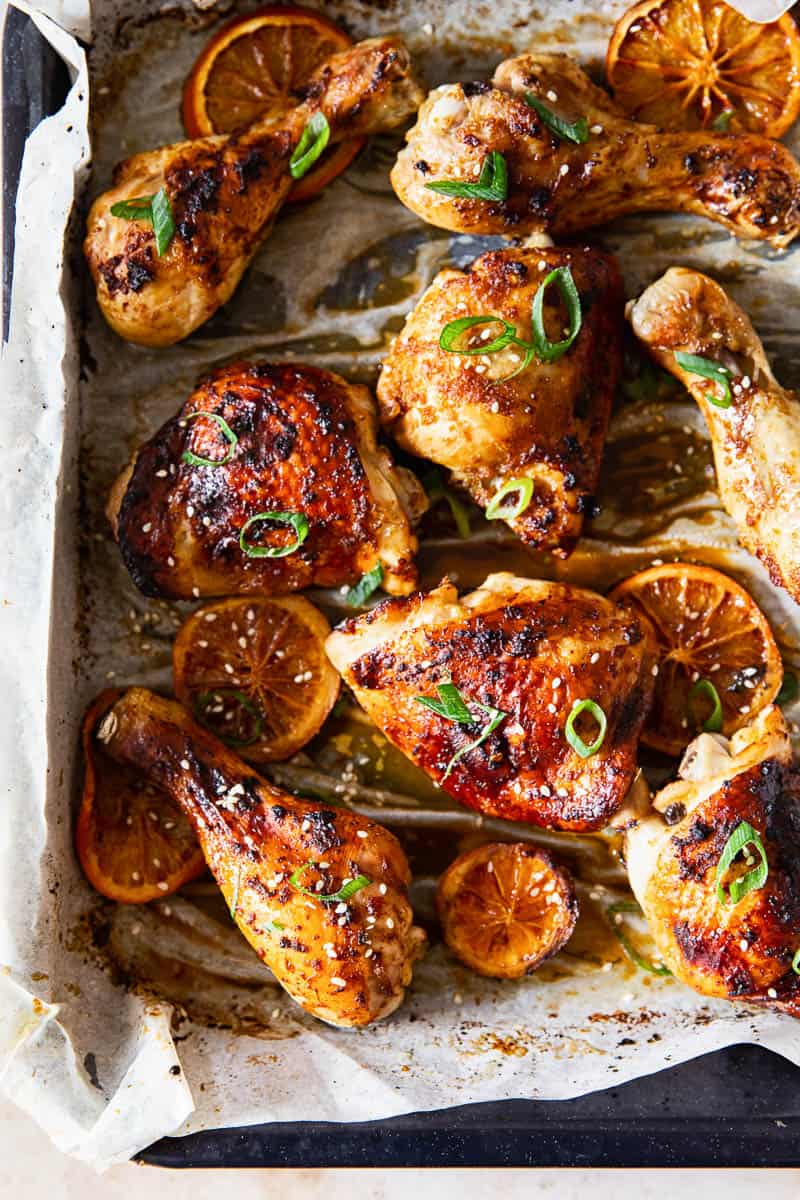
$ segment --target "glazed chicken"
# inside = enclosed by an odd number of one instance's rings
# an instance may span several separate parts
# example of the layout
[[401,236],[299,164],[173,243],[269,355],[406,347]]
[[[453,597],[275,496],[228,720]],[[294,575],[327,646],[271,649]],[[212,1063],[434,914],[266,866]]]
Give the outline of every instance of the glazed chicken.
[[[320,111],[328,119],[331,142],[396,128],[415,110],[422,96],[412,76],[408,51],[399,39],[385,37],[362,42],[332,57],[319,67],[304,90],[305,100],[276,119],[274,115],[235,133],[179,143],[137,155],[117,165],[112,187],[95,201],[90,211],[84,248],[103,314],[119,336],[144,345],[165,347],[189,335],[228,300],[273,223],[294,182],[289,163],[311,118]],[[165,188],[175,232],[164,253],[158,254],[153,223],[111,215],[111,205],[154,197]]]
[[125,563],[137,587],[146,595],[179,598],[249,592],[284,593],[312,585],[329,586],[352,583],[381,563],[385,590],[400,595],[411,591],[417,579],[413,556],[418,546],[409,522],[427,505],[423,490],[411,473],[394,466],[387,450],[376,444],[377,418],[369,391],[325,370],[300,365],[236,363],[220,369],[202,381],[183,407],[142,448],[114,485],[107,510]]
[[[622,286],[613,258],[591,250],[522,248],[490,252],[479,257],[466,272],[448,269],[439,273],[408,319],[386,359],[377,390],[383,424],[404,450],[442,465],[483,509],[511,479],[532,480],[534,490],[525,509],[506,523],[530,546],[566,556],[577,541],[598,480],[604,439],[621,362]],[[534,356],[521,372],[527,352],[513,342],[490,354],[479,353],[503,328],[497,323],[476,324],[467,332],[469,354],[450,353],[439,346],[440,335],[449,322],[485,315],[503,318],[523,341],[531,342],[532,302],[548,273],[558,268],[569,268],[580,298],[582,327],[571,347],[555,361],[543,361]],[[551,283],[544,292],[543,328],[551,341],[561,341],[566,318],[558,287]]]
[[141,688],[132,688],[107,712],[96,733],[110,755],[121,763],[132,765],[173,799],[192,823],[207,863],[238,927],[292,998],[315,1017],[337,1026],[363,1026],[396,1010],[411,979],[413,962],[424,946],[425,934],[414,925],[406,891],[411,877],[405,856],[395,837],[380,826],[340,808],[334,810],[302,801],[270,785],[213,736],[194,724],[180,705]]
[[[800,397],[780,387],[772,374],[762,346],[747,316],[716,282],[695,271],[672,267],[629,306],[629,317],[633,330],[659,364],[682,381],[701,407],[711,435],[719,491],[722,503],[735,521],[741,543],[762,561],[772,580],[800,602]],[[710,367],[721,367],[726,375],[724,383],[696,373],[675,359],[679,352],[703,358]]]
[[[701,734],[687,749],[676,781],[656,795],[653,813],[638,822],[626,835],[626,858],[631,885],[643,910],[664,963],[677,978],[702,994],[769,1004],[800,1016],[800,977],[791,968],[800,943],[800,777],[793,766],[788,732],[780,710],[771,706],[728,740],[719,735]],[[747,822],[762,845],[768,872],[762,883],[746,891],[745,877],[763,866],[761,852],[752,840],[728,862],[723,856],[730,837]]]
[[[450,84],[436,88],[427,98],[390,175],[395,192],[407,207],[436,226],[465,233],[519,235],[540,230],[559,238],[632,212],[660,210],[689,212],[716,220],[741,237],[767,239],[777,246],[789,244],[800,228],[800,166],[782,144],[757,135],[696,132],[670,133],[630,120],[572,59],[563,54],[541,53],[518,56],[500,64],[491,83]],[[442,181],[477,183],[490,153],[502,154],[508,173],[506,198],[473,198],[441,194],[426,185]],[[585,118],[587,139],[579,143],[557,135],[526,99],[526,92],[562,121],[574,124]]]
[[[382,603],[364,616],[344,622],[328,637],[327,653],[370,717],[394,744],[459,802],[486,814],[564,830],[595,830],[603,827],[621,804],[636,772],[637,737],[652,699],[654,660],[652,633],[638,619],[597,594],[563,584],[523,579],[502,572],[488,577],[481,588],[461,598],[449,580],[428,593]],[[463,721],[441,715],[419,699],[437,701],[441,685],[454,685],[468,711]],[[569,739],[570,725],[588,754],[583,756]],[[594,713],[572,711],[580,700],[594,704]]]

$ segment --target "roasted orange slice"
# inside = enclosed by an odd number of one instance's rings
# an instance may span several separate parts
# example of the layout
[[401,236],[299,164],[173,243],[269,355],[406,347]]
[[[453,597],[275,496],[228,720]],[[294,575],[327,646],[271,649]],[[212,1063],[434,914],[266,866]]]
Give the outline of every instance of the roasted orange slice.
[[122,689],[107,689],[95,699],[85,714],[82,731],[85,772],[82,801],[76,828],[76,850],[85,875],[98,892],[110,899],[126,903],[141,903],[166,896],[203,872],[206,865],[196,838],[188,821],[166,793],[150,784],[132,768],[120,765],[111,758],[95,735],[101,718],[123,693]]
[[488,843],[462,854],[449,867],[440,879],[437,892],[437,906],[445,941],[459,959],[481,975],[497,978],[514,979],[533,972],[542,962],[563,947],[573,931],[579,907],[569,877],[543,849],[527,843]]
[[645,0],[629,9],[617,23],[608,46],[606,65],[607,79],[617,102],[633,117],[671,130],[713,128],[720,131],[760,133],[773,138],[781,137],[800,113],[800,35],[789,14],[770,24],[755,24],[721,0]]
[[648,617],[656,633],[660,658],[653,705],[641,736],[645,744],[669,754],[678,754],[701,729],[729,735],[748,723],[779,693],[782,677],[782,660],[766,618],[747,591],[726,575],[709,567],[683,563],[673,563],[652,567],[618,584],[608,597],[624,603]]
[[337,699],[341,681],[325,655],[324,643],[331,629],[325,617],[309,601],[297,596],[273,597],[250,596],[225,599],[200,608],[183,623],[175,639],[173,654],[175,694],[196,720],[252,762],[278,761],[290,757],[317,733]]
[[[293,6],[268,6],[227,22],[202,50],[183,86],[182,119],[189,138],[230,132],[257,119],[276,115],[297,101],[296,93],[325,59],[353,44],[351,37],[319,13]],[[311,171],[294,185],[289,198],[293,203],[310,199],[347,167],[365,143],[360,137],[331,145]]]

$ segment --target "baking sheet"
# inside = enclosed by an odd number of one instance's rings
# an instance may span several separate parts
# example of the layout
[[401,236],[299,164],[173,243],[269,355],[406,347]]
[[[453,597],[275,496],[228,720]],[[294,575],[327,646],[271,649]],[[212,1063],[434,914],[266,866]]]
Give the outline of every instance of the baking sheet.
[[[395,147],[382,138],[315,202],[284,214],[231,303],[184,344],[157,352],[124,344],[105,327],[90,298],[72,227],[67,271],[60,249],[74,198],[80,196],[88,154],[88,101],[91,96],[94,194],[106,185],[118,158],[182,137],[177,108],[183,77],[218,15],[214,7],[179,4],[155,14],[151,3],[99,1],[94,8],[95,37],[88,70],[80,46],[41,16],[36,22],[69,65],[74,83],[64,110],[38,128],[26,150],[18,213],[11,344],[2,361],[10,446],[0,520],[5,537],[2,686],[14,702],[0,735],[8,770],[6,816],[0,836],[0,885],[3,889],[0,1072],[5,1090],[35,1116],[62,1148],[101,1166],[128,1156],[161,1134],[276,1120],[363,1120],[429,1108],[512,1097],[565,1098],[632,1078],[737,1041],[756,1041],[800,1063],[800,1025],[783,1016],[703,1000],[674,982],[635,972],[597,919],[597,910],[617,895],[622,878],[595,841],[528,832],[575,861],[585,915],[567,951],[532,978],[511,984],[478,979],[436,945],[418,968],[407,1004],[389,1021],[358,1032],[329,1029],[296,1009],[214,906],[213,886],[194,884],[179,897],[138,909],[99,904],[73,860],[70,828],[81,782],[75,737],[85,703],[104,685],[136,682],[168,689],[170,638],[186,607],[144,600],[128,581],[102,512],[109,485],[133,449],[176,410],[201,372],[232,357],[295,358],[373,384],[386,341],[444,262],[465,265],[490,242],[427,228],[393,198],[386,175]],[[614,417],[601,493],[603,512],[566,565],[538,557],[485,524],[468,550],[434,524],[419,556],[426,584],[450,570],[465,589],[500,567],[606,587],[635,569],[683,553],[725,568],[744,581],[768,612],[788,661],[800,664],[799,613],[737,545],[731,522],[718,507],[702,420],[691,402],[624,403]],[[428,83],[486,76],[499,59],[532,43],[566,49],[596,69],[623,2],[500,3],[342,3],[323,6],[356,36],[402,31]],[[800,382],[798,333],[787,325],[800,283],[798,251],[783,255],[739,244],[718,228],[697,220],[659,216],[633,218],[586,239],[619,253],[628,296],[676,262],[709,270],[750,310],[783,383]],[[352,801],[386,822],[449,851],[492,830],[476,816],[433,799],[398,767],[391,787],[357,782]],[[89,13],[77,0],[51,5],[53,15],[85,39]],[[350,732],[316,748],[312,768],[323,782]],[[160,998],[123,985],[108,949],[139,979],[155,978]],[[432,872],[421,867],[413,898],[424,916],[430,905]],[[277,771],[289,787],[308,764]],[[340,597],[318,595],[334,616]],[[50,644],[46,661],[33,649]]]

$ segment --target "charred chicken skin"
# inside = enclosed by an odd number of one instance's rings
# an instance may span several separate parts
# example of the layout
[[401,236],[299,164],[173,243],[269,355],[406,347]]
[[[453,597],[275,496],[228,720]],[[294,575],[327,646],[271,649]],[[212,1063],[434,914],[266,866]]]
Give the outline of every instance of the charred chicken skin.
[[[672,267],[629,306],[629,318],[634,331],[658,363],[684,383],[702,410],[710,432],[720,498],[736,524],[740,542],[762,561],[774,583],[786,589],[795,600],[800,601],[800,397],[780,386],[772,374],[762,346],[747,316],[716,282],[695,271]],[[696,356],[727,373],[724,383],[694,372],[690,361],[679,362],[675,354]]]
[[[654,653],[651,631],[637,619],[597,594],[563,584],[523,579],[504,573],[490,576],[479,589],[461,598],[448,580],[429,593],[383,603],[361,617],[343,622],[327,640],[328,655],[367,713],[392,742],[458,801],[483,813],[552,828],[577,831],[601,829],[619,807],[635,774],[638,735],[652,698]],[[466,722],[446,718],[419,699],[436,700],[440,684],[453,684],[469,711]],[[568,739],[569,722],[588,750],[596,741],[595,716],[572,716],[576,702],[589,700],[601,711],[607,728],[592,754],[583,757]]]
[[[780,710],[771,706],[729,740],[703,733],[687,748],[678,779],[655,797],[653,813],[635,824],[626,834],[626,857],[632,888],[644,912],[663,961],[677,978],[704,995],[764,1003],[800,1016],[800,978],[791,967],[800,942],[800,777],[793,765],[788,732]],[[723,855],[730,838],[747,822],[759,840],[768,871],[760,884],[736,899],[736,883],[743,884],[747,874],[762,867],[761,852],[752,839],[727,867]]]
[[[484,509],[503,485],[514,479],[531,480],[534,486],[529,505],[507,523],[527,545],[563,556],[574,548],[599,477],[603,445],[621,360],[622,290],[614,259],[589,249],[519,249],[489,252],[476,260],[466,272],[450,269],[440,272],[407,320],[385,362],[377,391],[383,424],[405,450],[444,466]],[[558,268],[570,269],[581,302],[581,328],[571,348],[554,362],[534,358],[520,371],[526,352],[513,342],[492,354],[479,353],[502,328],[496,324],[476,325],[467,331],[469,355],[450,352],[440,347],[440,335],[449,322],[486,315],[499,317],[515,328],[520,339],[530,343],[533,300],[548,274]],[[543,326],[551,341],[561,341],[566,318],[558,289],[551,285],[544,293]]]
[[369,391],[325,370],[299,365],[238,363],[223,368],[203,380],[181,410],[144,445],[113,487],[108,512],[126,565],[136,585],[145,595],[181,598],[248,592],[285,593],[312,585],[329,586],[352,583],[381,563],[384,586],[389,593],[408,594],[417,580],[413,558],[417,545],[409,523],[427,504],[422,489],[410,472],[395,468],[387,451],[376,444],[377,418]]
[[395,837],[380,826],[340,808],[334,810],[300,800],[270,785],[213,736],[196,726],[177,703],[134,687],[112,706],[96,732],[113,758],[138,770],[171,796],[193,825],[206,860],[239,929],[294,1000],[309,1013],[335,1026],[359,1027],[391,1014],[402,1001],[412,974],[412,963],[424,946],[425,934],[415,926],[407,896],[410,874],[405,856]]
[[[778,247],[788,244],[800,229],[800,167],[784,145],[764,137],[742,133],[670,132],[629,120],[572,59],[563,54],[526,54],[500,63],[491,83],[445,84],[429,94],[390,175],[394,190],[407,207],[435,226],[464,233],[517,235],[542,231],[560,238],[633,212],[661,210],[689,212],[718,221],[738,236],[768,240]],[[440,194],[425,185],[441,181],[477,183],[486,159],[493,151],[503,155],[508,173],[507,198],[486,199]],[[526,99],[526,93],[570,125],[585,117],[588,136],[581,144],[558,136]]]
[[[305,88],[305,99],[278,119],[272,116],[235,133],[174,144],[135,156],[117,165],[112,188],[95,200],[89,215],[84,249],[103,314],[115,331],[127,340],[150,346],[167,346],[189,335],[231,297],[252,257],[268,233],[293,184],[289,162],[312,116],[321,111],[329,122],[331,142],[392,129],[414,111],[422,96],[413,78],[407,49],[398,38],[377,38],[357,44],[325,61]],[[158,254],[153,224],[111,215],[112,205],[157,195],[164,188],[174,223],[174,235],[164,253]]]

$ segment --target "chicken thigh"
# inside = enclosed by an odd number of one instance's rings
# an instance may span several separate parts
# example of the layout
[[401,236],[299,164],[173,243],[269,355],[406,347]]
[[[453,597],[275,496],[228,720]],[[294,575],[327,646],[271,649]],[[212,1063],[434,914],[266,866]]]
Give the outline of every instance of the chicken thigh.
[[424,492],[411,473],[393,465],[388,451],[376,444],[377,419],[369,391],[325,370],[292,364],[238,363],[220,369],[200,383],[181,410],[142,447],[112,489],[108,512],[125,563],[137,587],[146,595],[179,598],[251,592],[284,593],[312,585],[325,586],[353,583],[380,565],[384,590],[398,595],[412,591],[417,577],[413,559],[417,546],[410,522],[427,506]]
[[[780,387],[772,374],[762,346],[747,316],[716,282],[695,271],[672,267],[629,306],[628,316],[634,331],[659,364],[682,381],[702,409],[711,436],[719,491],[724,506],[735,521],[741,543],[762,561],[774,583],[786,589],[795,600],[800,601],[800,397]],[[691,356],[680,361],[675,355]]]
[[626,857],[631,886],[645,914],[662,959],[677,978],[704,995],[766,1003],[800,1016],[800,977],[791,968],[800,944],[800,778],[793,764],[788,732],[780,710],[770,705],[749,725],[727,740],[720,735],[701,734],[687,749],[676,781],[657,794],[651,815],[639,820],[626,834]]
[[[277,118],[273,115],[231,135],[220,135],[172,145],[136,155],[117,166],[112,187],[94,202],[89,215],[84,248],[103,314],[115,331],[128,340],[150,346],[167,346],[187,336],[229,299],[294,184],[289,162],[314,114],[322,113],[328,122],[331,142],[396,128],[414,111],[423,96],[412,76],[408,51],[399,39],[386,37],[361,42],[334,56],[319,67],[305,89],[305,101]],[[135,207],[162,193],[162,225],[175,230],[159,253],[153,220],[112,215],[111,207],[126,202]]]
[[[501,488],[515,480],[532,489],[527,505],[513,517],[520,504],[499,505],[499,515],[530,546],[564,556],[575,546],[598,479],[604,439],[621,362],[622,308],[621,281],[613,258],[592,250],[519,248],[490,252],[479,257],[466,272],[450,269],[440,272],[412,312],[385,361],[377,391],[383,424],[403,449],[444,466],[484,510]],[[580,331],[568,349],[552,361],[529,355],[513,341],[487,354],[505,322],[514,328],[520,341],[531,342],[533,300],[553,271],[569,271],[580,301]],[[542,327],[554,343],[562,340],[567,316],[558,288],[553,281],[543,292]],[[457,343],[463,352],[443,350],[439,340],[448,324],[482,316],[503,319],[470,326]]]
[[419,593],[403,601],[386,601],[362,617],[344,622],[327,639],[328,655],[369,716],[395,745],[460,803],[486,814],[571,831],[602,829],[620,805],[635,774],[638,735],[652,699],[655,660],[652,633],[640,620],[597,594],[563,584],[523,579],[501,573],[488,577],[482,587],[459,600],[455,587],[447,580],[428,594]]
[[340,808],[334,810],[300,800],[268,784],[217,739],[194,724],[180,705],[141,688],[132,688],[115,703],[102,720],[97,733],[111,757],[135,768],[174,800],[192,824],[206,860],[239,929],[293,999],[307,1011],[332,1025],[358,1027],[388,1015],[400,1005],[412,974],[412,963],[424,946],[425,934],[415,926],[407,896],[410,874],[405,856],[395,837],[380,826]]
[[[716,220],[741,237],[767,239],[777,246],[789,244],[800,228],[800,166],[783,145],[759,135],[666,131],[630,120],[572,59],[561,53],[526,54],[500,63],[491,83],[446,84],[427,97],[390,176],[401,202],[430,223],[449,230],[478,234],[523,234],[541,230],[559,238],[632,212],[660,210],[689,212]],[[452,183],[478,184],[482,171],[493,166],[492,153],[501,155],[507,172],[507,189],[492,170],[483,182],[490,185],[486,196],[452,194]],[[557,134],[527,97],[573,127],[573,138]],[[446,182],[445,195],[431,186]]]

